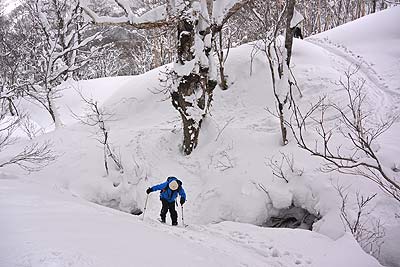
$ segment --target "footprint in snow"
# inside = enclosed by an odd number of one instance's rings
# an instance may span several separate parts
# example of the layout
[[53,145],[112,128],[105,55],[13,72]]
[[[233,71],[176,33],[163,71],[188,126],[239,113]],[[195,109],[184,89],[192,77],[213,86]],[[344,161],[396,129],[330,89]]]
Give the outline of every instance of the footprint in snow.
[[271,255],[273,257],[280,257],[281,255],[281,254],[278,249],[274,248]]

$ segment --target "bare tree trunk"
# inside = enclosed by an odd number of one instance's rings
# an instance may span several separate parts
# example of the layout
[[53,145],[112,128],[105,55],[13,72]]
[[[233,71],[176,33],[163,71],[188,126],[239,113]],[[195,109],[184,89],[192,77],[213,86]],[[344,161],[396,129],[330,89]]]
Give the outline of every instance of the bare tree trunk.
[[56,116],[54,110],[52,98],[51,94],[52,90],[51,92],[50,90],[46,92],[47,109],[54,123],[56,124],[57,121]]
[[162,42],[159,38],[154,40],[154,43],[151,50],[152,52],[152,57],[151,68],[156,68],[164,64],[161,62],[163,58],[162,52],[163,50],[163,46]]
[[[295,0],[287,0],[286,13],[286,26],[285,47],[287,55],[286,54],[286,59],[287,71],[290,67],[290,63],[292,51],[294,31],[295,27],[291,28],[291,22],[293,17],[295,4]],[[280,100],[276,93],[275,93],[278,103],[278,108],[280,124],[282,137],[282,141],[283,145],[287,144],[288,143],[287,136],[287,130],[285,126],[284,111],[284,105],[286,102],[286,100]],[[290,87],[290,80],[288,80],[289,85]],[[282,65],[282,69],[286,67],[283,67]],[[287,78],[289,79],[289,75]]]
[[11,115],[12,116],[18,115],[18,112],[16,108],[15,110],[15,107],[11,98],[7,98],[8,102],[8,108]]
[[285,145],[288,143],[287,134],[287,130],[285,126],[285,122],[283,110],[283,104],[281,103],[278,104],[279,114],[280,125],[282,137],[282,144]]
[[109,171],[107,157],[107,152],[105,144],[103,147],[103,153],[104,165],[106,172],[106,176],[108,176],[109,175]]
[[63,126],[57,107],[54,101],[55,99],[53,90],[51,90],[46,93],[46,97],[47,101],[48,111],[57,129]]
[[340,0],[339,3],[337,12],[336,16],[337,14],[337,23],[334,25],[335,27],[342,24],[343,23],[344,23],[341,18],[342,6],[343,5],[342,0]]
[[387,8],[387,3],[386,5],[385,1],[381,1],[380,10],[383,10]]
[[[227,81],[225,75],[224,68],[224,64],[225,58],[224,60],[223,41],[223,37],[222,28],[219,32],[219,48],[217,52],[219,63],[220,82],[220,86],[222,90],[227,90],[228,88]],[[229,47],[228,48],[229,50]]]
[[291,28],[291,21],[293,17],[295,4],[297,2],[294,0],[287,0],[287,5],[286,24],[286,32],[285,43],[285,47],[287,51],[287,57],[286,62],[289,67],[290,67],[290,63],[292,51],[293,39],[294,31],[295,27]]
[[321,25],[321,5],[320,0],[318,0],[317,15],[318,27],[318,31],[319,33],[322,32]]
[[362,17],[366,15],[365,8],[366,10],[366,7],[364,1],[360,1],[361,3],[360,2],[361,6],[361,15]]

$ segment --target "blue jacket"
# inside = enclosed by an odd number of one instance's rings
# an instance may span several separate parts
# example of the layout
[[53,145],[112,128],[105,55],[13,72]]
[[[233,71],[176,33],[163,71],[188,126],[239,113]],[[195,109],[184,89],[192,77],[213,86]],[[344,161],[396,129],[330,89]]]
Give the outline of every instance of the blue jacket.
[[[182,186],[182,182],[176,178],[174,177],[168,177],[167,181],[163,183],[151,187],[151,192],[161,190],[160,195],[160,199],[162,199],[168,200],[166,201],[170,203],[174,202],[177,197],[177,196],[179,192],[180,197],[184,199],[186,202],[186,195],[184,190]],[[179,186],[177,190],[172,191],[168,186],[170,182],[174,181],[175,180],[177,181]]]

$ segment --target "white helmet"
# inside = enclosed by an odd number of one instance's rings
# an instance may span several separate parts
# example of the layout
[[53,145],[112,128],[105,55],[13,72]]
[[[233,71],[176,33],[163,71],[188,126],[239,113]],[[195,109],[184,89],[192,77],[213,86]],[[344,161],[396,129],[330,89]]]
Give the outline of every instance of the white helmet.
[[169,188],[174,191],[175,190],[177,190],[179,186],[177,181],[175,180],[173,180],[173,181],[169,183]]

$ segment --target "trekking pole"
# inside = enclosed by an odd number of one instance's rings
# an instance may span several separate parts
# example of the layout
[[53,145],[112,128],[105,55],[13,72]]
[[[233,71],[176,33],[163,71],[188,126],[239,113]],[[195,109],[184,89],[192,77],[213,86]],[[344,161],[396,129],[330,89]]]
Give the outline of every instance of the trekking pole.
[[182,225],[185,226],[184,221],[184,212],[183,205],[181,205],[182,221]]
[[144,220],[144,217],[147,205],[149,195],[148,193],[145,201],[145,204],[143,212],[142,221]]

